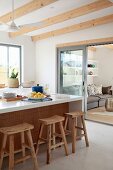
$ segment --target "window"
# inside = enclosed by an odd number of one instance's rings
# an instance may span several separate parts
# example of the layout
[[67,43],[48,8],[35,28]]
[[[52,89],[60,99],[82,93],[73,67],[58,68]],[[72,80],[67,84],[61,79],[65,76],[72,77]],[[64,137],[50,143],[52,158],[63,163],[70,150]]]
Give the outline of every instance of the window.
[[19,82],[21,79],[21,46],[9,45],[4,44],[0,44],[0,83],[4,83],[7,84],[7,79],[10,75],[11,70],[14,68],[18,71],[19,75],[18,76]]

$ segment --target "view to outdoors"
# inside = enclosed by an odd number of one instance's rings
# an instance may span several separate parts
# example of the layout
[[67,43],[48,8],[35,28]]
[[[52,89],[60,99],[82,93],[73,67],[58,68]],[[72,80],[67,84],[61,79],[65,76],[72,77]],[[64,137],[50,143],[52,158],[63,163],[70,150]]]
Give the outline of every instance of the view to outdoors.
[[18,46],[1,45],[0,45],[0,84],[1,84],[5,83],[7,86],[7,80],[10,75],[12,69],[15,68],[19,73],[18,79],[19,78],[20,80],[20,47]]
[[61,56],[60,61],[61,65],[60,69],[61,67],[60,81],[61,89],[62,93],[66,93],[80,95],[82,94],[82,63],[83,51],[81,50],[72,51],[72,50],[61,51]]

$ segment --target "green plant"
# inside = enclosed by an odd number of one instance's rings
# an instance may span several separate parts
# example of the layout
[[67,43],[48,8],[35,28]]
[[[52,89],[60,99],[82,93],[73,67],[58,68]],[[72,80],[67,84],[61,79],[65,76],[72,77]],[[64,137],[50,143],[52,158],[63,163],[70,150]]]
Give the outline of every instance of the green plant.
[[14,79],[18,77],[18,73],[14,67],[11,72],[11,74],[10,78],[13,78]]

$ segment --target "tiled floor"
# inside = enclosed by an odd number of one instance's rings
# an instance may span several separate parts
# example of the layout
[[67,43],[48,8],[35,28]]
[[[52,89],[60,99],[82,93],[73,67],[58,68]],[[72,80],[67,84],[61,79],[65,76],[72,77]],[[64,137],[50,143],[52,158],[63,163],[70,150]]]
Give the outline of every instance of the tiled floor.
[[[91,147],[87,148],[85,146],[84,140],[78,141],[77,143],[76,154],[71,154],[71,144],[67,145],[69,146],[70,155],[65,157],[63,147],[57,149],[52,152],[52,158],[51,163],[50,165],[46,165],[46,153],[44,152],[40,153],[38,157],[39,166],[39,170],[113,170],[113,126],[111,126],[100,124],[95,123],[88,121],[87,122],[87,126],[90,144],[90,146]],[[28,162],[27,160],[24,164],[20,164],[16,166],[15,170],[33,170],[32,162],[30,159]],[[8,169],[6,168],[4,168],[4,170]]]

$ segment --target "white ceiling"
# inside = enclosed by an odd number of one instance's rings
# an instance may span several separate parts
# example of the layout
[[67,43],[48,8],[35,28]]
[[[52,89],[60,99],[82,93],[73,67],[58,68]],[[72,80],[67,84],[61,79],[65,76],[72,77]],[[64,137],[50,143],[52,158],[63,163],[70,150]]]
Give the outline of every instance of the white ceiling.
[[[31,23],[37,22],[47,18],[50,17],[57,15],[70,10],[73,9],[74,9],[92,2],[94,2],[97,0],[58,0],[58,1],[40,9],[24,16],[17,19],[15,19],[16,24],[19,25]],[[46,32],[61,28],[63,27],[72,25],[78,23],[86,21],[92,19],[96,18],[110,14],[113,14],[113,7],[109,7],[109,8],[104,9],[97,12],[92,12],[94,13],[89,14],[76,18],[70,20],[57,24],[51,26],[35,31],[29,33],[26,35],[35,35]],[[0,16],[1,16],[6,13],[11,11],[11,4],[12,0],[1,0],[0,11]],[[15,0],[15,8],[17,8],[23,5],[32,1],[33,0]]]

